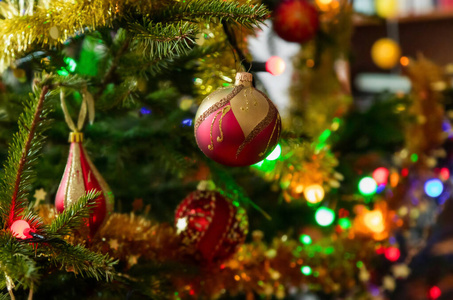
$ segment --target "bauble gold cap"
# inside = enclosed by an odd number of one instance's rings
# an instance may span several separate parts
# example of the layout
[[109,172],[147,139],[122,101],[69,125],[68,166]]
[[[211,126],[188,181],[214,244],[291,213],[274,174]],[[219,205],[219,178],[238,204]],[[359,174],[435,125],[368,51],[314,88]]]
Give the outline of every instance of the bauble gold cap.
[[235,85],[242,85],[246,87],[250,87],[252,83],[253,79],[253,75],[251,73],[245,72],[239,72],[236,74],[235,81]]

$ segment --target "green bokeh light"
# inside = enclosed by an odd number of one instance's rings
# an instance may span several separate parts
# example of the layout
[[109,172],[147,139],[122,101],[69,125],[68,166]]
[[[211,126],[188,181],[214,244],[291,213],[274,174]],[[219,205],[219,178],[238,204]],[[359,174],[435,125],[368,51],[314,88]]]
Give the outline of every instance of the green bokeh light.
[[308,245],[312,243],[312,240],[310,236],[305,234],[300,235],[300,238],[299,238],[301,242],[302,243],[306,245]]
[[266,160],[272,161],[278,159],[280,157],[282,150],[280,144],[277,144],[277,145],[273,151],[266,157]]
[[339,226],[343,229],[348,229],[352,226],[351,221],[347,218],[340,218],[338,222]]
[[333,210],[329,208],[325,207],[321,207],[316,211],[315,215],[315,219],[317,223],[321,226],[328,226],[332,224],[335,218],[335,214]]
[[307,266],[302,266],[301,269],[302,274],[306,275],[307,276],[311,275],[312,274],[312,270],[311,267]]
[[377,188],[377,184],[375,180],[371,177],[368,176],[361,179],[358,186],[360,194],[365,195],[365,196],[372,195],[375,193],[376,193]]

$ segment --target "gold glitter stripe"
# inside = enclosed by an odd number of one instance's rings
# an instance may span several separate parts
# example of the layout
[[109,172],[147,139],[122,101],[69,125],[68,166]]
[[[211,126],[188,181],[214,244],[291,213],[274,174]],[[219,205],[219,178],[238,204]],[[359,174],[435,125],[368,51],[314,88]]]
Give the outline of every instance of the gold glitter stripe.
[[261,91],[256,89],[257,93],[258,92],[268,101],[269,105],[269,110],[267,115],[251,132],[246,138],[242,144],[239,147],[236,154],[236,158],[238,157],[246,145],[247,145],[263,130],[271,123],[278,113],[277,109],[276,108],[269,98],[262,92]]
[[271,135],[269,139],[266,147],[264,151],[260,153],[259,152],[259,156],[263,156],[267,151],[269,147],[271,141],[274,135],[275,129],[277,128],[280,121],[280,117],[281,116],[277,115],[277,119],[274,125],[274,127],[272,131]]
[[210,107],[196,120],[195,125],[194,131],[196,136],[196,132],[200,124],[210,115],[215,111],[224,106],[241,91],[244,87],[243,85],[237,85],[239,86],[235,86],[233,90],[226,96],[222,99]]
[[211,123],[210,134],[210,145],[208,145],[208,149],[212,151],[214,148],[212,132],[213,134],[213,128],[218,115],[222,113],[222,111],[218,111],[215,115]]
[[222,115],[219,120],[219,126],[220,136],[217,137],[217,142],[221,142],[223,141],[223,137],[222,122],[224,117],[231,109],[231,105],[227,105],[229,106],[225,106],[222,110]]

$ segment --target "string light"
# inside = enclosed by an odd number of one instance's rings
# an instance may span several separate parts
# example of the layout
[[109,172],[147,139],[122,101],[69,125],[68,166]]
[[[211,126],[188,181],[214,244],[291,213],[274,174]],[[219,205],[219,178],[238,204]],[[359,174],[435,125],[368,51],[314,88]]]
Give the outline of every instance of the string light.
[[367,196],[372,195],[375,193],[376,193],[377,188],[377,184],[375,180],[371,177],[365,177],[360,180],[358,188],[359,188],[359,192],[363,195]]
[[443,184],[440,179],[434,178],[436,179],[431,179],[426,181],[424,187],[425,193],[429,196],[435,198],[433,197],[437,197],[441,195],[443,191]]
[[266,71],[275,76],[281,75],[285,70],[286,69],[286,65],[283,59],[277,56],[271,56],[267,61],[265,65]]
[[18,220],[14,221],[10,228],[11,231],[16,238],[22,239],[26,239],[31,237],[29,234],[30,229],[30,225],[24,220]]
[[315,214],[315,219],[317,223],[321,226],[328,226],[332,224],[335,218],[335,215],[333,210],[329,208],[325,207],[319,207]]

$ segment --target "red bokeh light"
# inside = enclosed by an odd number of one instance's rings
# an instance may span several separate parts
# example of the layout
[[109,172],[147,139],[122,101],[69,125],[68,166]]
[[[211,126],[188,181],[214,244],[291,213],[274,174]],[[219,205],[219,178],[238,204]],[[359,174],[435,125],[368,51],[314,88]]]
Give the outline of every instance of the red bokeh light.
[[441,295],[441,291],[439,287],[435,286],[434,286],[430,288],[429,293],[429,298],[434,300],[435,299],[439,298]]
[[403,168],[401,172],[402,176],[406,177],[409,173],[409,170],[407,168]]
[[448,180],[450,176],[450,174],[449,169],[444,167],[444,168],[441,169],[439,175],[440,175],[440,179],[444,181]]
[[388,179],[389,174],[389,170],[387,168],[383,167],[378,167],[380,168],[375,169],[373,173],[372,174],[373,179],[375,180],[378,185],[386,184]]
[[394,247],[390,247],[385,250],[385,256],[389,261],[394,262],[398,260],[400,256],[400,250],[398,248]]

